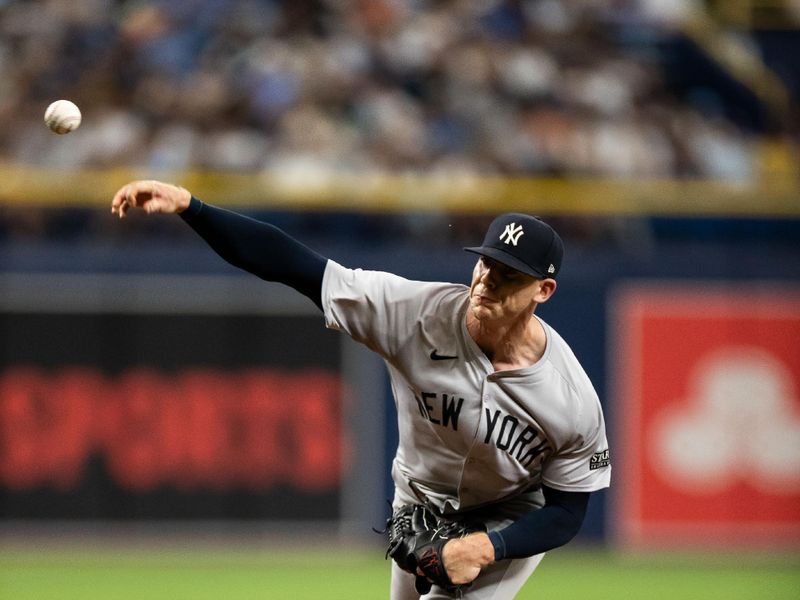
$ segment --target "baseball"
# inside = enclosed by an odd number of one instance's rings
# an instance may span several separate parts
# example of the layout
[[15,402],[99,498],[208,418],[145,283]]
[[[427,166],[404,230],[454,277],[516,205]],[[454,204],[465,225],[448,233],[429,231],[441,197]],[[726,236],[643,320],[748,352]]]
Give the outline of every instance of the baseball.
[[54,132],[58,134],[66,134],[78,128],[81,122],[82,118],[81,112],[77,105],[68,100],[60,99],[50,104],[45,112],[44,119],[47,126]]

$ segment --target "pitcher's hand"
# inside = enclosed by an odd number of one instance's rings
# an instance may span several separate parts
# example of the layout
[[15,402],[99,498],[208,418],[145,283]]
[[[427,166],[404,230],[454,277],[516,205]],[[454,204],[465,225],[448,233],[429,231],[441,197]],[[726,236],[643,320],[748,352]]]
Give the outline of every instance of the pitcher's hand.
[[110,211],[123,219],[131,208],[140,208],[149,214],[161,213],[168,214],[176,214],[182,212],[188,208],[191,198],[190,191],[174,185],[153,180],[139,180],[127,184],[118,191],[113,198]]
[[478,532],[466,536],[462,538],[450,540],[443,548],[443,562],[449,576],[454,584],[466,584],[472,582],[479,574],[482,569],[494,562],[494,548],[487,534],[483,532]]

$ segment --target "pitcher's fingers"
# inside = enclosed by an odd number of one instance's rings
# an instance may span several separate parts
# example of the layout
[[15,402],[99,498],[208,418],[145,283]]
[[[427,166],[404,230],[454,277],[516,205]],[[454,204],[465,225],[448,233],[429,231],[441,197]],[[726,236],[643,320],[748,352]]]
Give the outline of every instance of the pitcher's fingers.
[[129,183],[126,187],[126,191],[125,198],[131,207],[138,206],[139,204],[139,196],[148,196],[152,194],[153,186],[153,181],[147,181],[139,180]]
[[125,199],[127,192],[127,185],[119,189],[114,196],[112,200],[111,207],[111,213],[119,213],[121,206]]
[[114,212],[121,218],[125,217],[127,213],[131,206],[127,199],[123,196],[121,200],[117,205],[116,208],[112,208],[112,212]]

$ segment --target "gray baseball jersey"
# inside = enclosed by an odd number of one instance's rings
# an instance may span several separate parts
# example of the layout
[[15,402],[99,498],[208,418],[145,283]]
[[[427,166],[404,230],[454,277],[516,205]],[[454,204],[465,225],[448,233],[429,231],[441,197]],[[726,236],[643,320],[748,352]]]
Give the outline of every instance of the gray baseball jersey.
[[322,299],[327,327],[345,332],[383,357],[388,367],[398,415],[399,443],[392,471],[397,487],[435,505],[443,513],[459,512],[517,497],[544,484],[561,491],[593,491],[609,486],[611,469],[602,410],[595,389],[566,342],[540,318],[548,339],[543,358],[530,367],[498,372],[468,334],[465,319],[469,299],[466,285],[411,281],[389,273],[348,269],[328,260],[323,282]]

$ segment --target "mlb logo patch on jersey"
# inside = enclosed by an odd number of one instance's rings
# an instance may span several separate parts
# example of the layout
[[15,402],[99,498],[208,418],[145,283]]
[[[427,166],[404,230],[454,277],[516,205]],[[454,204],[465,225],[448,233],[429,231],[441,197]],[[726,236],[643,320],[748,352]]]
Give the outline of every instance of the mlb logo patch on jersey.
[[591,458],[589,466],[590,470],[595,470],[601,468],[610,466],[610,456],[609,451],[607,448],[606,450],[593,454]]

